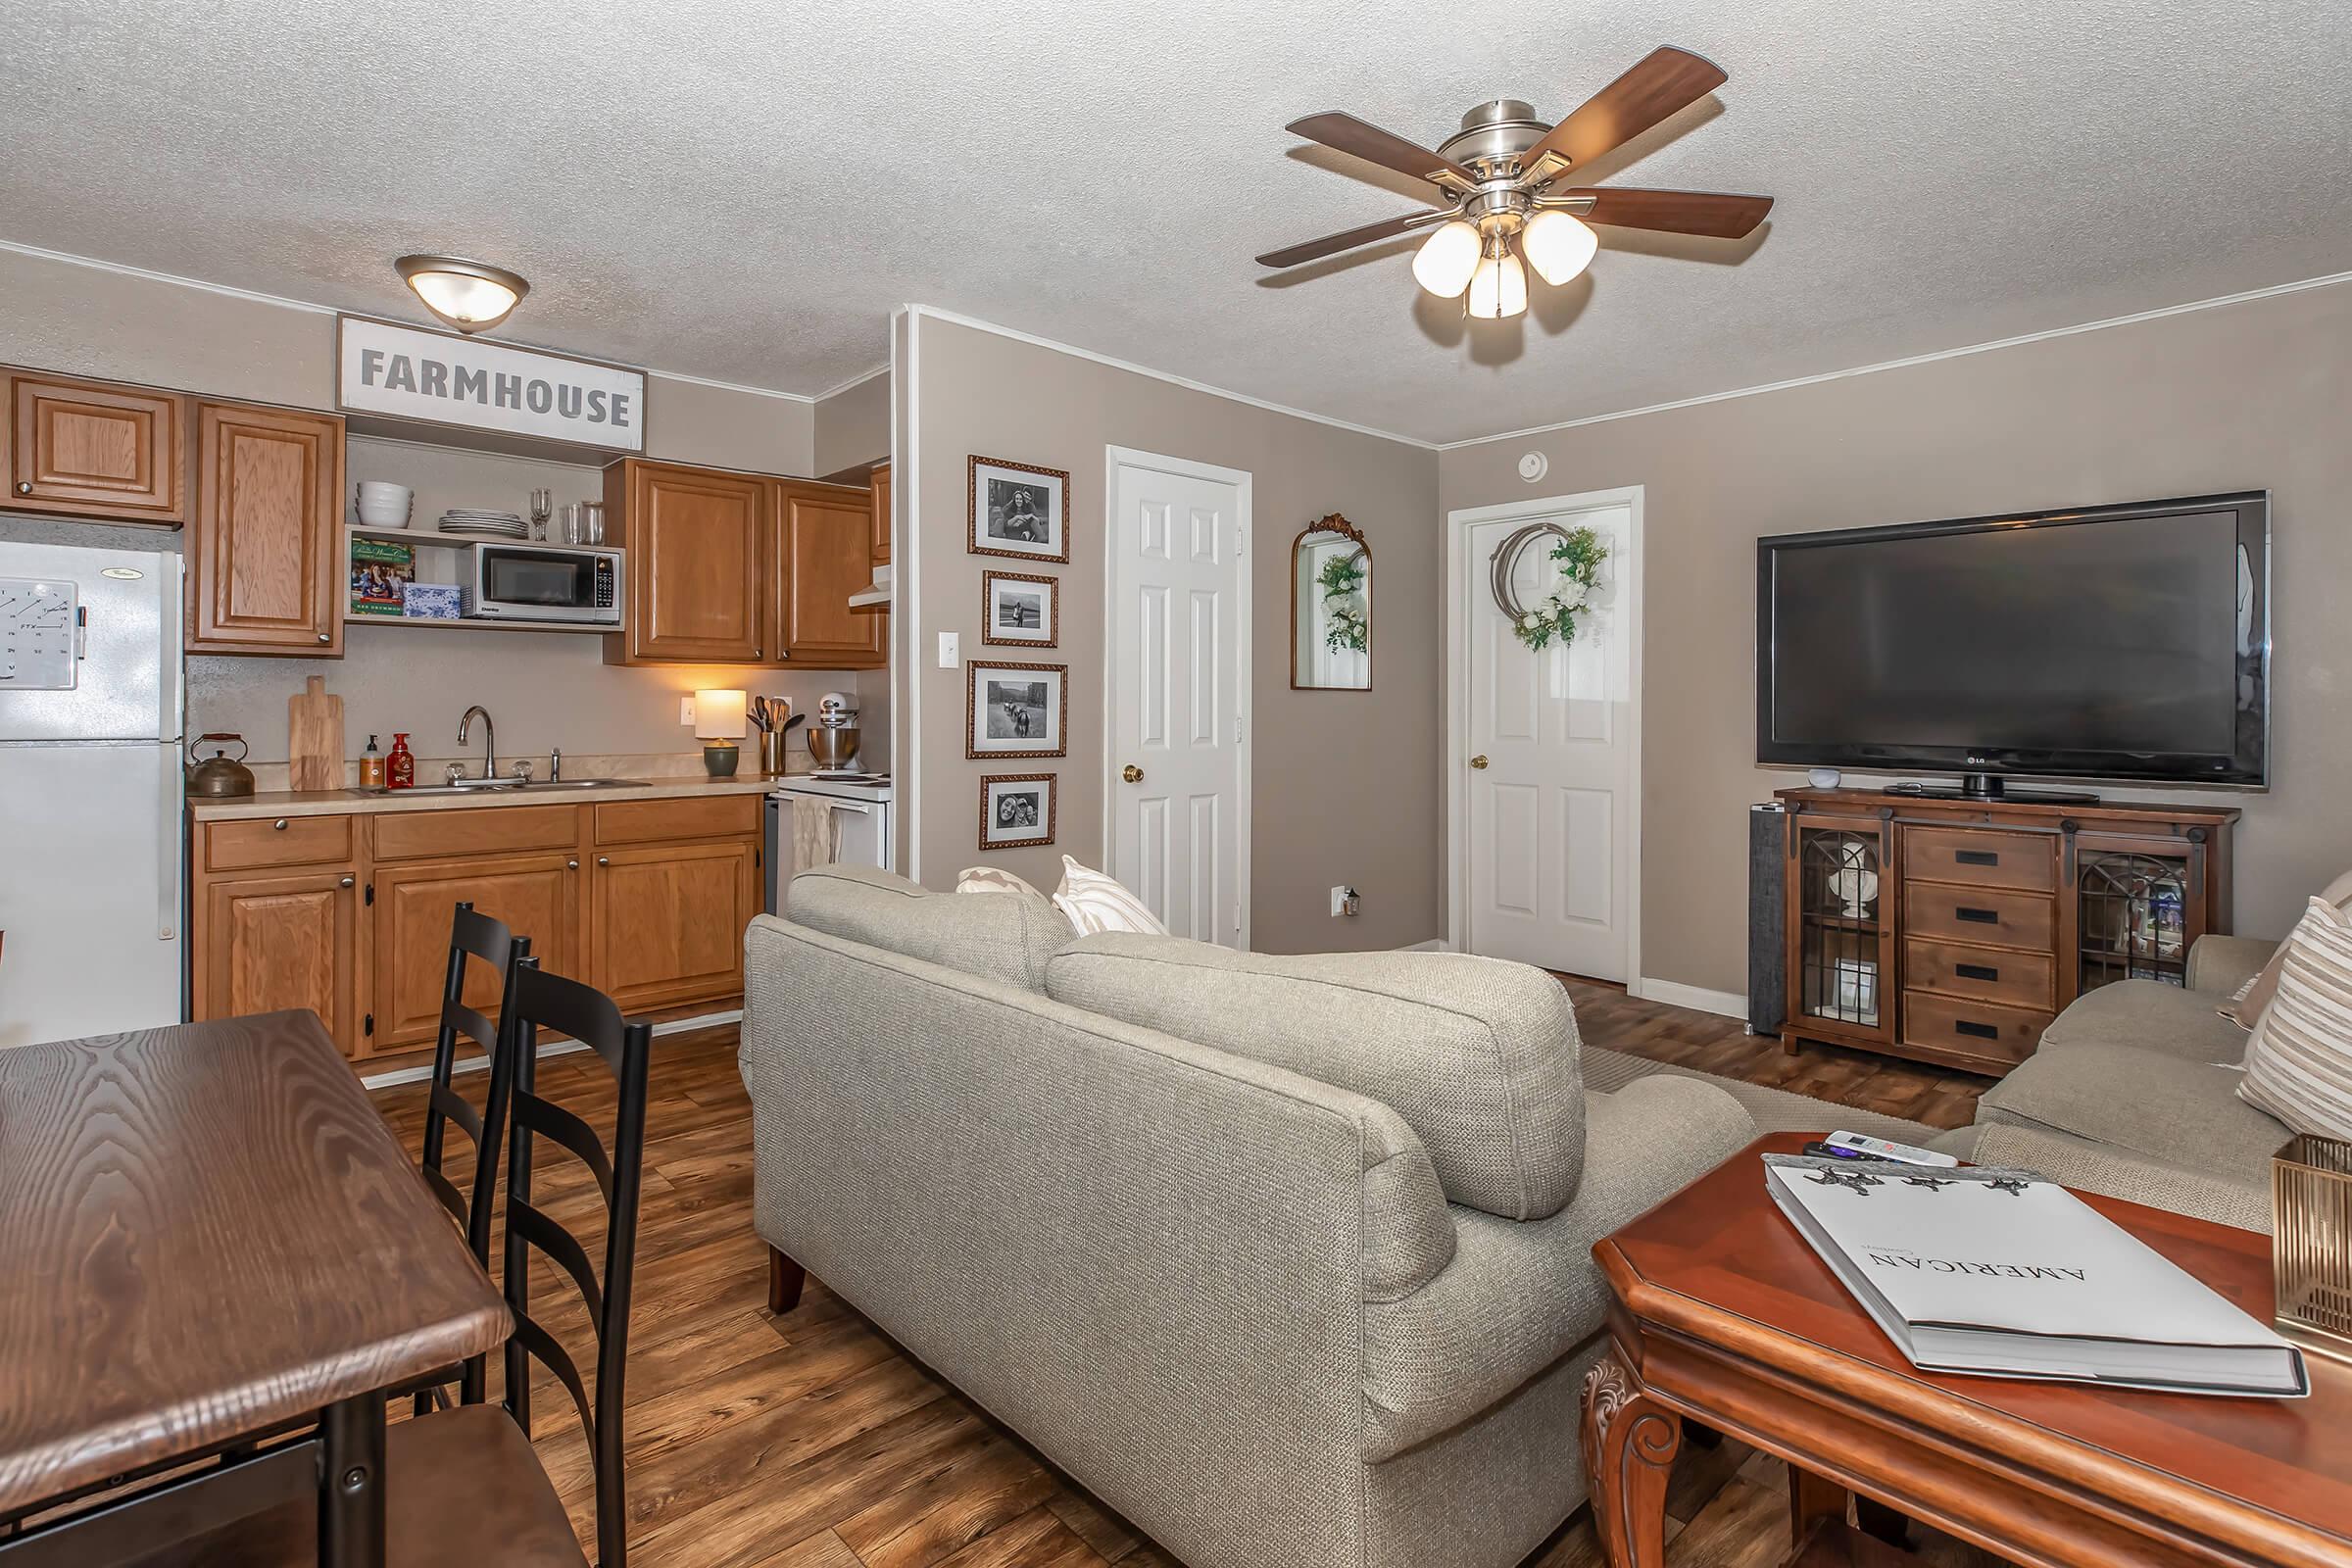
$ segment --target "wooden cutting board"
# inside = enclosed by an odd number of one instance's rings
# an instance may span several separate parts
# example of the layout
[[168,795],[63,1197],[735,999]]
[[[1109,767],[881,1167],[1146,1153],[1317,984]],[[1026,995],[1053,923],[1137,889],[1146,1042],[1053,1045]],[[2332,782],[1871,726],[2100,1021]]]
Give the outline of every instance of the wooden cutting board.
[[344,737],[342,698],[326,693],[324,676],[309,676],[305,692],[289,698],[289,738],[290,787],[298,791],[330,790],[344,788]]

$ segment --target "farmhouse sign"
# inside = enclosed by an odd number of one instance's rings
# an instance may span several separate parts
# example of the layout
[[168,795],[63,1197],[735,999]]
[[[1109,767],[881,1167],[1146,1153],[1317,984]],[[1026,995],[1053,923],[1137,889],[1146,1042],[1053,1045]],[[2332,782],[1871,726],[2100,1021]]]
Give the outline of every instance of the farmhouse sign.
[[642,371],[539,351],[343,315],[338,319],[338,406],[346,412],[380,415],[550,439],[624,452],[643,452],[646,377]]

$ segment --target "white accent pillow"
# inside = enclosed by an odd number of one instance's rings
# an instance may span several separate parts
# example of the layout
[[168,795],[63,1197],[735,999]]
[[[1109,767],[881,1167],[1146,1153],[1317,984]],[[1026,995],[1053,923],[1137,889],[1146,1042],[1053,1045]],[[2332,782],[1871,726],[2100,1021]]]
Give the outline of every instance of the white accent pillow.
[[995,866],[976,866],[963,869],[959,874],[956,890],[958,894],[1020,894],[1043,900],[1049,898],[1044,892],[1014,873]]
[[2249,1043],[2238,1095],[2297,1132],[2352,1140],[2352,920],[2325,898],[2314,898],[2286,943],[2277,990]]
[[1065,874],[1052,900],[1082,936],[1104,932],[1117,932],[1165,936],[1170,932],[1133,893],[1112,877],[1082,865],[1067,855],[1061,858]]

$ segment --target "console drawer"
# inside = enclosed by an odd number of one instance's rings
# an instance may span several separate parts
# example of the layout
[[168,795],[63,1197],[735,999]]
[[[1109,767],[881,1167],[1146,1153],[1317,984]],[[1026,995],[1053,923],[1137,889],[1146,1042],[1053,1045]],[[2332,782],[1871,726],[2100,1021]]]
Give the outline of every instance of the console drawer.
[[1904,876],[1911,879],[2048,893],[2057,885],[2055,837],[1978,830],[1905,826],[1902,830]]
[[2046,1009],[2017,1007],[1907,990],[1903,995],[1902,1044],[1979,1058],[2005,1069],[2031,1056],[2053,1014]]
[[380,861],[573,848],[578,843],[580,821],[576,807],[570,805],[384,811],[373,818],[375,859]]
[[762,796],[747,793],[723,796],[669,798],[596,804],[593,835],[598,846],[753,835],[761,831]]
[[2054,941],[2055,908],[2050,895],[1984,888],[1969,888],[1906,882],[1904,893],[1904,929],[1906,936],[1962,944],[2020,948],[2047,955]]
[[1913,939],[1905,943],[1904,984],[1906,988],[2031,1008],[2049,1008],[2055,1004],[2054,965],[2048,955]]

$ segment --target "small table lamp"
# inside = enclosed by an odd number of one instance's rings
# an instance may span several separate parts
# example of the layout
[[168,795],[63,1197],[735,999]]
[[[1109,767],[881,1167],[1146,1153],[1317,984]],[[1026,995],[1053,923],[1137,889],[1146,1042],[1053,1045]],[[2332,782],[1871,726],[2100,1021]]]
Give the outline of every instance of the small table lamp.
[[716,779],[735,775],[740,756],[738,742],[748,733],[748,694],[742,689],[706,689],[695,692],[696,736],[705,740],[704,757],[708,774]]

